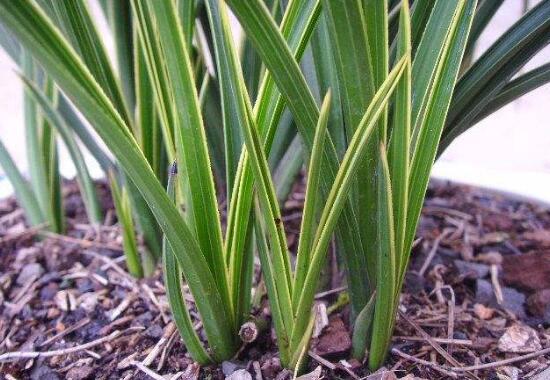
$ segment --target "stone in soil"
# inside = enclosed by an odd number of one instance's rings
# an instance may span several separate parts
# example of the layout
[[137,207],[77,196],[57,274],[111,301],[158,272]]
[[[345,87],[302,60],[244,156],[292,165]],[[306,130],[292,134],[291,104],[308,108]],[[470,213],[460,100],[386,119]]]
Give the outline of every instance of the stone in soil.
[[93,374],[94,370],[92,367],[84,365],[85,366],[82,366],[74,367],[67,372],[66,379],[69,380],[82,380],[91,379]]
[[505,256],[503,262],[503,279],[506,284],[524,290],[531,292],[550,288],[550,250],[544,251],[535,251],[519,255],[513,255]]
[[524,305],[526,298],[524,294],[512,288],[502,287],[503,299],[503,304],[499,306],[491,282],[479,278],[476,282],[476,292],[475,301],[490,307],[505,309],[513,313],[517,317],[523,320],[526,316]]
[[489,266],[484,264],[475,263],[461,260],[455,260],[454,264],[460,276],[464,278],[473,279],[481,279],[486,277],[489,273]]
[[60,379],[58,375],[49,367],[45,365],[41,364],[40,364],[32,371],[31,376],[30,375],[31,380],[58,380]]
[[252,380],[252,376],[251,375],[247,370],[243,369],[239,369],[231,374],[231,375],[226,377],[226,380]]
[[544,318],[546,323],[550,323],[550,289],[544,289],[537,292],[528,297],[527,301],[527,305],[529,312],[535,316]]
[[321,335],[315,347],[315,352],[321,356],[340,356],[345,354],[351,349],[351,340],[347,329],[340,317],[334,317],[330,319],[329,324]]
[[498,349],[503,352],[510,353],[530,353],[538,351],[542,349],[541,343],[537,333],[534,329],[520,323],[516,323],[507,329],[498,341]]
[[474,312],[478,318],[482,319],[483,320],[488,320],[493,318],[494,314],[494,309],[487,307],[482,304],[476,303],[473,308]]
[[246,366],[241,363],[233,361],[223,361],[222,364],[222,371],[225,376],[229,376],[235,372],[235,371],[246,368]]

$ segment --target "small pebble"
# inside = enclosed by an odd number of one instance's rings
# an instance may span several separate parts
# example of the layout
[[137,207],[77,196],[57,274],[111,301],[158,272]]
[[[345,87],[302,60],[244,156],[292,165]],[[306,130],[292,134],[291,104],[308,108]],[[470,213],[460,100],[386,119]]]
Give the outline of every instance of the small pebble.
[[498,349],[503,352],[512,353],[528,353],[535,352],[542,349],[541,343],[537,333],[534,329],[523,324],[517,323],[508,328],[501,337],[498,342]]
[[487,320],[492,318],[494,314],[494,309],[487,307],[482,304],[476,303],[473,308],[474,312],[478,318],[482,319],[483,320]]
[[164,332],[161,326],[157,324],[155,324],[151,326],[145,331],[145,335],[150,338],[157,339],[161,338]]
[[240,370],[237,370],[230,375],[226,377],[226,380],[252,380],[252,376],[251,375],[247,370],[243,369],[238,369]]
[[247,367],[240,363],[233,361],[223,361],[222,364],[222,371],[225,376],[229,376],[236,371],[240,369],[245,369],[243,368]]

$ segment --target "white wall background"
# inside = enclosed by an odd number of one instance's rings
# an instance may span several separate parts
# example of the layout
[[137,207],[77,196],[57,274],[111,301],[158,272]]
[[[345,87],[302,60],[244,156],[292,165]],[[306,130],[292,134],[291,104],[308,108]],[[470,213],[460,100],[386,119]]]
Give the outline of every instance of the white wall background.
[[[493,188],[538,199],[550,203],[550,85],[545,85],[528,95],[507,106],[483,121],[458,138],[435,165],[433,173],[435,177],[449,179],[461,182]],[[26,155],[24,149],[23,103],[22,87],[16,74],[15,67],[6,54],[0,50],[0,138],[5,143],[21,169],[27,171]],[[525,0],[506,0],[483,35],[477,48],[477,56],[508,29],[521,15]],[[527,67],[526,71],[550,60],[550,46],[539,53]],[[74,176],[74,169],[63,147],[61,153],[62,173],[69,177]],[[9,194],[11,188],[7,183],[0,167],[0,197]],[[89,158],[92,174],[99,176],[100,172],[95,162]],[[106,28],[104,20],[98,18],[102,31]],[[112,51],[112,41],[107,41],[108,48]],[[530,5],[535,4],[539,0],[531,0]]]
[[[547,84],[503,108],[484,120],[456,139],[439,160],[433,170],[434,176],[503,190],[550,202],[550,85]],[[524,0],[506,0],[481,37],[476,53],[478,56],[509,28],[521,14],[524,4]],[[545,63],[550,62],[550,46],[546,46],[526,67],[524,72]],[[528,5],[532,6],[539,2],[531,0]]]

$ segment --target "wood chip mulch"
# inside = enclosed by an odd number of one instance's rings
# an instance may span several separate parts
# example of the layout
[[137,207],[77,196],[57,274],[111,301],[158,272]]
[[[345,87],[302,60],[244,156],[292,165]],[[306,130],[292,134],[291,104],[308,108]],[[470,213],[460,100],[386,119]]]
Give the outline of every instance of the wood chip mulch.
[[[341,271],[332,251],[316,307],[318,320],[309,356],[307,379],[491,379],[506,380],[525,379],[550,380],[550,209],[475,188],[436,182],[429,189],[403,293],[391,350],[383,370],[371,375],[364,364],[350,359],[349,313]],[[280,367],[272,330],[262,328],[255,341],[245,344],[234,359],[216,367],[201,368],[189,357],[172,321],[160,270],[148,279],[134,280],[125,270],[120,234],[106,184],[97,184],[106,213],[104,224],[99,228],[88,225],[76,185],[68,181],[64,189],[68,233],[64,236],[48,233],[43,227],[27,228],[22,212],[11,198],[0,202],[0,379],[245,379],[290,379],[294,375]],[[291,250],[296,248],[303,198],[302,181],[296,184],[285,206],[284,219]],[[269,308],[264,296],[255,309],[255,318],[269,321]],[[191,296],[186,294],[192,316],[196,317]],[[203,333],[197,317],[197,332]]]

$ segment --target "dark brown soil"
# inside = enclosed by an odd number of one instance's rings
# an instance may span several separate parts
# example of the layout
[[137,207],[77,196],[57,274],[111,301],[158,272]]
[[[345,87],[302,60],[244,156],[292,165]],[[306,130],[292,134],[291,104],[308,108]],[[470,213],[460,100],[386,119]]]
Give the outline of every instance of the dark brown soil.
[[[402,298],[392,349],[385,367],[387,372],[369,376],[366,366],[349,358],[350,341],[347,306],[333,307],[342,291],[339,271],[335,264],[323,287],[329,291],[318,299],[327,305],[329,322],[313,342],[308,368],[311,372],[321,365],[321,375],[328,379],[348,379],[366,377],[370,379],[419,378],[432,379],[461,378],[482,379],[550,379],[550,269],[550,210],[469,187],[438,183],[430,186]],[[281,369],[270,329],[263,330],[255,342],[245,345],[234,360],[219,367],[198,368],[188,356],[171,319],[160,271],[148,279],[136,281],[125,272],[119,232],[105,184],[98,184],[107,211],[104,226],[98,229],[87,225],[75,184],[66,185],[65,198],[69,238],[27,228],[21,211],[12,199],[0,201],[0,356],[12,352],[41,352],[44,356],[30,358],[19,354],[0,364],[0,379],[148,379],[152,378],[217,379],[242,368],[255,379],[289,379],[292,374]],[[303,196],[302,185],[297,185],[285,206],[284,220],[292,247],[296,244]],[[269,310],[265,299],[255,316],[269,318]],[[480,366],[461,372],[455,367]],[[497,362],[507,359],[516,359],[504,365]],[[313,373],[308,379],[320,378]]]

